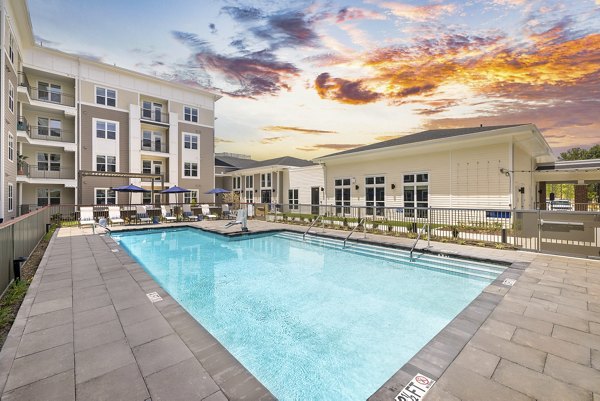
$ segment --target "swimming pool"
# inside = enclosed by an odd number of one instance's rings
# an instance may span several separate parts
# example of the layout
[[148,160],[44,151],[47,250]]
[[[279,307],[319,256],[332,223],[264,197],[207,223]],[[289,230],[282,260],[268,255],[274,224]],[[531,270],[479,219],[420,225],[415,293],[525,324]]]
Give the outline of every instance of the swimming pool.
[[114,233],[115,238],[148,271],[159,284],[208,330],[253,374],[280,400],[364,400],[374,392],[470,302],[502,271],[504,267],[431,256],[420,256],[417,263],[409,262],[404,251],[366,245],[352,244],[344,250],[339,240],[310,237],[303,243],[301,235],[287,232],[230,238],[190,228]]

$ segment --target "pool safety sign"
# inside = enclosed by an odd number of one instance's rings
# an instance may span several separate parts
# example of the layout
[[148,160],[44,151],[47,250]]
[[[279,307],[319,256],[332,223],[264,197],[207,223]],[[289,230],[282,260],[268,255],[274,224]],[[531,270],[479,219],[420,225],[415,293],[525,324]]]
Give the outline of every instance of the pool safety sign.
[[429,378],[419,373],[410,381],[394,399],[396,401],[418,401],[422,400],[425,395],[433,385],[435,382],[435,380]]
[[146,294],[147,296],[153,304],[154,303],[163,300],[161,296],[156,292],[151,292],[153,293],[148,293]]

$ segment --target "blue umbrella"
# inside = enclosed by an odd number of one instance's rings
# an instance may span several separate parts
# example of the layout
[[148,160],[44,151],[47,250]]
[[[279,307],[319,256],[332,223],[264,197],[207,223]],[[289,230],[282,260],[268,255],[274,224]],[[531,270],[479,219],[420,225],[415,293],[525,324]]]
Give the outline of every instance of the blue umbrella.
[[214,188],[209,191],[204,193],[207,194],[215,194],[226,193],[230,193],[231,191],[225,189],[219,188]]
[[[113,187],[112,190],[119,192],[134,193],[147,192],[151,192],[148,190],[132,184],[130,184],[125,186]],[[131,195],[129,195],[129,205],[131,205]]]
[[187,193],[192,192],[192,191],[175,185],[165,190],[161,191],[161,193],[166,194],[172,194]]

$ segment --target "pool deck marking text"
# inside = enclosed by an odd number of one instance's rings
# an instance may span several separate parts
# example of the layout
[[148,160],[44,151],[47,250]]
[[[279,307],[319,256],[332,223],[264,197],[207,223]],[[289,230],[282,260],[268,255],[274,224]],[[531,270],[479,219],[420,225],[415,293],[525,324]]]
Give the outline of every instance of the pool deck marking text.
[[436,381],[420,373],[418,373],[401,391],[394,399],[396,401],[417,401],[422,400],[431,387],[435,384]]
[[152,293],[147,293],[146,295],[152,303],[155,303],[163,300],[163,298],[156,292],[150,292]]

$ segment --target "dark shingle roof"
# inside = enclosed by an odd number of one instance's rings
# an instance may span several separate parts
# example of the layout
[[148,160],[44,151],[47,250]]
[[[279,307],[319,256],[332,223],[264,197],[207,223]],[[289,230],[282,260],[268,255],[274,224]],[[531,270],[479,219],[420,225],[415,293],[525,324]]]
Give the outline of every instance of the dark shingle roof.
[[237,169],[241,169],[250,168],[254,167],[258,162],[254,160],[245,158],[241,158],[230,156],[215,156],[215,165],[219,166],[228,167],[232,167]]
[[450,129],[443,129],[429,130],[384,141],[375,143],[368,145],[330,154],[322,157],[327,157],[353,153],[376,149],[414,143],[447,138],[499,129],[520,126],[526,124],[516,124],[514,125],[507,125],[491,126]]
[[279,165],[297,167],[303,167],[316,164],[310,161],[293,157],[287,156],[277,158],[256,162],[258,163],[250,167],[262,167]]

